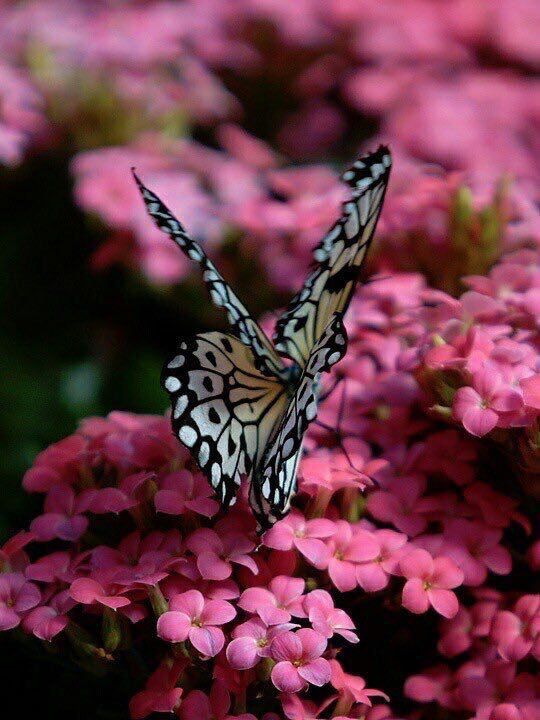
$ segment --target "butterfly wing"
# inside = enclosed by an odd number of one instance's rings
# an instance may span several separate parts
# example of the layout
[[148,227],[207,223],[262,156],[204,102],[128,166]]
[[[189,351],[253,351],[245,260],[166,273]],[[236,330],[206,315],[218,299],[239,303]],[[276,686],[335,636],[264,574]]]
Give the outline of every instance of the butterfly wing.
[[317,265],[276,325],[275,346],[280,353],[292,359],[303,368],[307,363],[311,352],[335,312],[345,313],[357,282],[360,268],[370,245],[382,207],[390,173],[391,157],[388,148],[381,146],[377,151],[360,159],[343,175],[343,179],[352,189],[352,195],[349,201],[344,203],[342,215],[313,252]]
[[133,171],[134,178],[137,183],[148,212],[159,229],[171,237],[188,257],[198,263],[203,272],[203,277],[211,297],[216,306],[225,308],[231,326],[242,342],[252,350],[254,358],[254,365],[266,376],[284,376],[284,366],[270,341],[227,283],[199,244],[188,235],[181,224],[160,199],[160,198],[147,188]]
[[177,355],[164,367],[162,384],[171,397],[173,430],[181,442],[188,447],[193,457],[210,482],[225,507],[232,504],[243,474],[249,474],[259,462],[269,439],[279,424],[287,405],[285,388],[277,378],[269,378],[255,368],[253,352],[234,336],[216,332],[208,332],[182,340]]
[[315,419],[317,412],[317,396],[321,372],[326,372],[345,355],[347,344],[347,337],[341,314],[337,313],[331,319],[311,352],[294,395],[290,399],[282,419],[263,456],[261,464],[254,474],[251,483],[250,500],[252,508],[262,529],[266,529],[288,512],[291,499],[296,489],[296,472],[301,454],[304,435],[310,422]]

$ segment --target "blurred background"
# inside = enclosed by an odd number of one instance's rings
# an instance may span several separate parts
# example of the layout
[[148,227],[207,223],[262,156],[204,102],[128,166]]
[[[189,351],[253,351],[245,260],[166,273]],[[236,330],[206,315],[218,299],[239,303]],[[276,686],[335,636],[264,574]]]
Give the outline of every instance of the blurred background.
[[[194,236],[203,243],[256,315],[283,304],[304,276],[312,247],[336,216],[343,197],[338,174],[361,152],[384,142],[392,146],[395,168],[370,271],[421,270],[435,287],[458,295],[461,275],[486,271],[504,247],[520,247],[540,232],[537,203],[540,110],[539,67],[540,4],[532,0],[192,0],[173,2],[25,0],[0,3],[0,270],[1,318],[0,451],[3,460],[0,535],[2,540],[29,522],[34,500],[21,492],[20,479],[39,450],[73,431],[81,417],[117,410],[163,413],[167,402],[158,385],[161,366],[179,334],[224,324],[209,305],[196,270],[150,225],[128,171],[134,164],[146,184],[160,194]],[[33,691],[39,686],[54,709],[54,670],[29,670],[25,656],[13,648],[16,660],[6,671]],[[17,679],[18,660],[27,668],[24,681]]]

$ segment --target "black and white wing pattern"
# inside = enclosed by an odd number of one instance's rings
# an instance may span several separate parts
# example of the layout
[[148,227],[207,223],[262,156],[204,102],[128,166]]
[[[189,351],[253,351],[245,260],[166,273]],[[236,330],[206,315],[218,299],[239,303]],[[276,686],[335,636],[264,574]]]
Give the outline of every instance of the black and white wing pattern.
[[188,235],[182,225],[159,198],[143,184],[134,171],[132,171],[149,214],[153,219],[158,228],[171,237],[188,257],[199,264],[203,272],[203,277],[211,297],[216,306],[224,308],[233,331],[246,346],[250,347],[253,352],[255,365],[264,375],[283,377],[285,372],[283,363],[270,341],[227,283],[199,244]]
[[287,406],[286,390],[279,378],[266,376],[256,369],[253,352],[236,337],[218,332],[209,332],[190,337],[181,342],[177,353],[163,369],[162,384],[171,397],[173,429],[177,437],[190,451],[194,459],[210,481],[224,507],[232,504],[243,474],[249,475],[260,462],[268,442],[275,433]]
[[317,416],[317,397],[321,372],[326,372],[345,355],[347,346],[347,337],[341,313],[336,313],[327,325],[311,352],[295,392],[288,402],[287,408],[275,433],[265,451],[260,465],[252,477],[250,493],[250,503],[261,528],[266,529],[289,512],[291,499],[296,489],[296,473],[302,450],[304,435],[309,425]]
[[275,346],[279,352],[304,367],[308,361],[312,349],[322,335],[329,321],[336,312],[345,313],[355,288],[360,268],[369,248],[383,204],[391,167],[391,156],[388,147],[381,146],[377,151],[361,158],[343,175],[343,179],[352,189],[351,197],[343,206],[342,215],[314,251],[315,267],[276,325]]

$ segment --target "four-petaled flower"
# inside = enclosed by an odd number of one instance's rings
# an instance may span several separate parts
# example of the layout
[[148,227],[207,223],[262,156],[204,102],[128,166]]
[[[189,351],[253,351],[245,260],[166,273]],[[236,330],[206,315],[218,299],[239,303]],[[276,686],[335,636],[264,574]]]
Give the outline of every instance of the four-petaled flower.
[[358,639],[353,622],[347,613],[341,609],[335,608],[332,596],[327,592],[323,590],[314,590],[306,595],[304,602],[304,606],[309,620],[314,630],[318,632],[325,637],[330,639],[335,634],[340,635],[351,643],[357,643]]
[[328,643],[324,636],[309,628],[303,628],[295,632],[287,632],[279,634],[272,642],[271,655],[276,662],[271,674],[272,681],[276,688],[284,692],[298,692],[308,684],[321,686],[329,682],[331,673],[328,661],[322,657]]
[[302,602],[302,596],[305,586],[305,581],[301,578],[297,578],[285,576],[277,576],[270,581],[268,588],[254,587],[246,589],[242,594],[238,602],[239,607],[248,612],[259,615],[266,624],[270,625],[289,622],[292,616],[297,617],[306,617]]
[[237,626],[232,633],[233,638],[227,647],[226,656],[231,666],[238,670],[245,670],[255,666],[262,657],[270,657],[272,640],[282,632],[289,630],[295,626],[289,623],[279,625],[269,626],[259,618],[254,618]]
[[38,588],[32,583],[27,581],[21,572],[0,574],[0,631],[4,631],[17,627],[25,613],[35,607],[41,601],[41,594]]
[[451,559],[444,557],[433,557],[426,551],[422,549],[415,549],[400,560],[400,568],[407,581],[403,589],[402,605],[412,612],[417,614],[426,612],[430,604],[440,614],[447,618],[455,617],[459,607],[457,597],[452,590],[463,583],[463,573]]
[[213,657],[219,653],[225,644],[225,636],[220,626],[230,622],[236,615],[235,609],[229,602],[222,600],[206,600],[198,590],[189,590],[172,598],[169,605],[170,609],[159,617],[157,625],[158,635],[164,640],[175,643],[182,642],[189,639],[193,646],[205,657]]
[[266,546],[279,550],[288,550],[295,548],[315,567],[320,569],[325,568],[329,557],[329,551],[323,539],[331,537],[335,531],[335,525],[332,521],[325,519],[306,520],[298,511],[292,511],[286,518],[278,522],[265,533],[263,540]]
[[201,528],[190,535],[185,543],[187,547],[196,557],[197,567],[203,579],[212,580],[224,580],[230,577],[233,571],[233,563],[245,566],[254,574],[258,574],[258,568],[256,563],[249,553],[253,551],[255,545],[244,534],[229,532],[220,537],[215,531],[208,528]]

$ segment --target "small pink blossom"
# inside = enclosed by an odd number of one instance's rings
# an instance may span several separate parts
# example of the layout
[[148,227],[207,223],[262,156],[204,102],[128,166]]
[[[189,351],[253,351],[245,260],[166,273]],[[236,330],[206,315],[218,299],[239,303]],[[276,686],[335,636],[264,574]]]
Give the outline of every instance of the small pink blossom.
[[536,658],[540,660],[540,595],[523,595],[516,603],[512,611],[503,610],[496,613],[492,621],[490,637],[497,646],[499,653],[505,660],[512,661],[520,660],[530,653]]
[[425,550],[417,549],[406,555],[400,561],[400,570],[407,579],[403,590],[402,605],[414,613],[422,613],[427,611],[430,604],[440,614],[448,618],[455,616],[459,608],[457,597],[451,590],[463,583],[463,574],[457,565],[449,558],[441,557],[434,558]]
[[270,581],[268,588],[260,587],[247,588],[242,594],[238,602],[239,607],[248,612],[259,615],[263,621],[269,625],[279,624],[289,622],[292,616],[297,617],[305,617],[302,601],[302,596],[305,586],[305,581],[301,578],[282,576],[277,576]]
[[352,704],[353,702],[360,703],[371,706],[371,697],[381,697],[389,701],[388,695],[378,690],[366,688],[366,683],[364,679],[358,676],[352,675],[345,672],[338,661],[334,659],[329,661],[331,668],[331,684],[338,692]]
[[236,615],[234,608],[229,602],[221,600],[206,600],[198,590],[190,590],[172,598],[169,605],[170,609],[159,617],[157,627],[158,635],[163,639],[169,642],[182,642],[189,639],[193,646],[206,658],[213,657],[219,653],[225,644],[225,635],[219,626],[229,623]]
[[30,528],[36,539],[43,542],[57,538],[67,541],[74,541],[79,539],[87,529],[89,521],[83,513],[88,509],[88,497],[84,495],[77,497],[74,491],[69,485],[54,485],[48,492],[44,505],[45,513],[32,521]]
[[279,550],[289,550],[295,548],[313,565],[320,569],[326,566],[329,556],[329,551],[322,539],[330,537],[335,531],[335,526],[332,521],[325,519],[306,520],[299,512],[293,510],[286,518],[278,522],[265,533],[263,540],[266,546]]
[[231,706],[230,694],[222,682],[216,681],[212,685],[209,695],[199,690],[192,690],[186,697],[181,705],[178,713],[181,720],[191,720],[196,717],[199,720],[256,720],[252,714],[248,713],[244,713],[237,716],[233,716],[229,714]]
[[384,522],[391,522],[399,531],[411,536],[415,536],[424,530],[428,522],[422,512],[426,503],[423,497],[425,490],[425,482],[422,477],[415,476],[400,477],[388,484],[386,489],[377,490],[370,494],[368,501],[368,510],[375,518]]
[[356,576],[358,584],[367,592],[376,592],[386,587],[391,576],[397,574],[400,558],[404,552],[407,541],[407,536],[388,529],[381,529],[373,532],[372,536],[378,544],[378,552],[375,558],[358,564],[356,568]]
[[93,577],[82,577],[74,580],[69,591],[72,598],[77,602],[85,605],[97,603],[114,610],[124,607],[130,604],[131,600],[121,593],[126,591],[113,583],[112,577],[114,573],[103,571],[94,571]]
[[276,663],[271,674],[272,681],[276,688],[284,692],[298,692],[308,684],[321,686],[329,682],[331,673],[330,666],[327,660],[321,657],[327,646],[326,638],[313,630],[309,629],[300,629],[296,633],[292,632],[281,633],[272,641],[271,652],[272,656]]
[[328,548],[330,556],[328,563],[328,573],[334,585],[342,592],[354,589],[357,584],[356,570],[360,562],[373,560],[379,555],[379,545],[371,533],[365,530],[352,528],[351,524],[342,520],[335,522],[335,531],[328,541]]
[[28,556],[24,548],[35,539],[33,533],[21,531],[7,540],[0,548],[0,572],[10,572],[18,570],[22,570],[29,564]]
[[57,635],[65,629],[69,622],[68,612],[74,607],[75,603],[70,596],[68,591],[63,591],[51,599],[48,600],[46,605],[39,606],[31,610],[23,619],[23,626],[26,632],[30,632],[38,638],[49,642]]
[[167,534],[156,531],[143,537],[140,532],[134,532],[124,537],[116,549],[105,546],[99,546],[93,550],[91,564],[97,568],[106,569],[116,584],[125,586],[148,585],[155,585],[168,576],[167,567],[178,564],[182,567],[181,558],[175,558],[180,552],[180,537],[178,531],[171,531]]
[[506,413],[519,410],[522,404],[521,395],[515,390],[504,385],[501,375],[493,368],[488,367],[479,370],[473,374],[473,387],[462,387],[456,393],[453,403],[453,413],[455,418],[463,423],[464,427],[473,435],[481,437],[487,434],[499,423],[499,413]]
[[520,381],[520,385],[523,392],[523,400],[525,405],[540,411],[540,374],[536,374],[525,378]]
[[27,471],[23,479],[23,487],[29,492],[47,492],[57,485],[65,483],[70,484],[74,483],[78,477],[79,469],[83,467],[88,457],[88,450],[89,444],[88,439],[79,434],[74,434],[52,445],[38,455],[32,468]]
[[167,514],[180,515],[189,511],[208,517],[215,515],[219,509],[219,503],[212,498],[213,492],[206,479],[201,473],[192,473],[184,469],[167,475],[159,481],[160,488],[154,498],[156,510]]
[[506,548],[499,544],[502,536],[502,530],[490,528],[482,523],[468,521],[464,519],[449,519],[445,525],[445,540],[444,553],[453,559],[463,571],[465,584],[476,586],[482,584],[486,578],[488,570],[496,574],[505,575],[509,573],[512,566],[512,562],[510,554]]
[[471,614],[467,608],[460,607],[457,613],[454,617],[443,624],[441,632],[441,637],[438,643],[438,649],[441,654],[447,657],[454,657],[467,650],[472,646],[472,632],[473,624]]
[[35,607],[41,601],[41,594],[38,588],[32,583],[27,581],[21,572],[0,574],[0,630],[3,631],[17,627],[20,623],[25,613]]
[[335,634],[340,635],[351,643],[357,643],[359,640],[355,630],[355,625],[347,613],[339,608],[335,608],[332,596],[327,592],[323,590],[314,590],[307,594],[304,599],[304,607],[309,620],[314,630],[327,638],[331,638]]
[[272,640],[281,633],[295,627],[291,624],[275,625],[270,627],[259,618],[255,618],[236,626],[232,633],[233,638],[227,647],[226,654],[230,665],[237,670],[246,670],[255,666],[262,657],[270,657]]
[[258,569],[256,563],[249,553],[253,551],[255,546],[246,536],[239,533],[229,532],[220,537],[215,531],[208,528],[201,528],[190,535],[186,541],[186,548],[196,555],[197,566],[202,577],[209,580],[223,580],[231,576],[234,563],[247,567],[254,574],[258,574]]
[[147,681],[145,689],[135,694],[130,701],[130,715],[133,720],[141,720],[152,713],[172,713],[178,707],[183,692],[182,688],[175,686],[187,664],[185,660],[176,660],[171,663],[165,661],[154,671]]
[[404,685],[404,692],[405,696],[422,703],[436,702],[444,708],[458,709],[462,706],[456,699],[456,688],[453,674],[447,665],[438,665],[430,669],[422,674],[409,676]]

